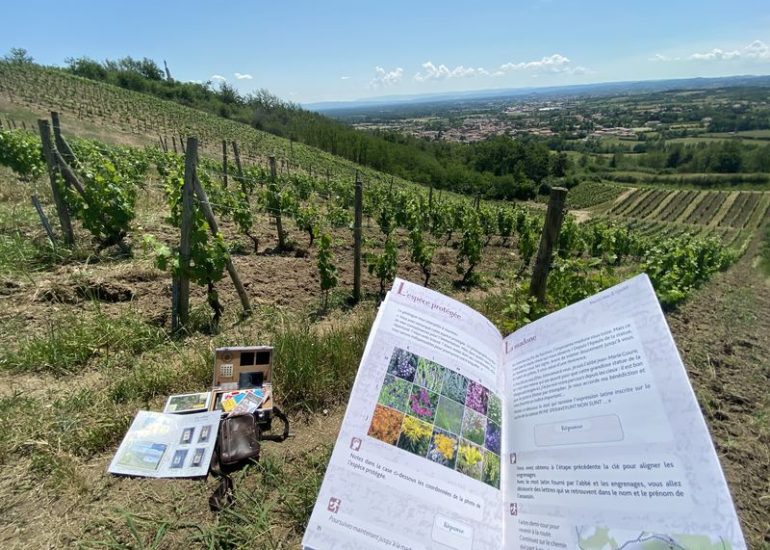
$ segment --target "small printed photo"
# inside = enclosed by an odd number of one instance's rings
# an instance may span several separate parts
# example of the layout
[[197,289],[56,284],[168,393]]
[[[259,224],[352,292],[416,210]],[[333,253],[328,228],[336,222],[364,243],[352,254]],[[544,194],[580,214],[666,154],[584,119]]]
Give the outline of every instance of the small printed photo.
[[458,438],[454,435],[439,429],[434,430],[427,457],[429,460],[448,467],[454,469],[457,455],[458,445]]
[[399,348],[395,348],[388,367],[388,373],[408,381],[413,381],[417,369],[418,357],[412,353]]
[[466,399],[468,383],[468,379],[464,376],[454,371],[447,369],[446,370],[442,387],[441,394],[450,398],[464,405]]
[[466,407],[462,425],[462,437],[478,445],[483,445],[485,441],[487,419],[483,415],[478,413],[471,409]]
[[396,445],[401,431],[401,427],[404,417],[404,413],[378,404],[376,405],[372,420],[368,431],[368,435],[379,440],[392,445]]
[[419,358],[415,376],[414,383],[423,387],[433,392],[438,392],[441,388],[446,370],[443,366],[424,358]]
[[143,441],[133,441],[125,450],[122,454],[118,462],[121,465],[127,467],[153,471],[157,469],[168,445]]
[[385,406],[390,407],[402,412],[406,412],[407,404],[412,386],[410,382],[392,375],[386,375],[378,400],[379,403]]
[[469,382],[467,395],[465,405],[483,415],[487,413],[488,396],[489,392],[484,386],[474,381]]
[[205,452],[205,448],[195,448],[191,464],[192,467],[197,467],[201,466]]
[[485,453],[482,477],[482,481],[499,490],[500,482],[500,457],[490,452]]
[[421,420],[432,423],[434,419],[438,402],[438,394],[431,392],[425,388],[413,384],[412,391],[410,396],[407,410],[407,414],[418,418]]
[[484,446],[486,449],[498,455],[500,454],[501,440],[501,431],[500,427],[492,422],[487,423]]
[[175,452],[171,463],[170,468],[183,468],[185,459],[188,453],[188,449],[180,449]]
[[169,397],[163,412],[166,413],[180,413],[204,411],[208,409],[211,397],[211,392],[204,392],[188,394],[174,395]]
[[206,425],[201,428],[198,439],[198,443],[205,443],[209,441],[212,426],[210,425]]
[[184,428],[180,440],[180,444],[188,444],[192,442],[195,428],[194,427]]
[[435,426],[442,429],[450,432],[454,434],[460,434],[462,425],[463,416],[465,408],[462,404],[446,396],[441,395],[439,399],[435,417]]
[[482,470],[484,455],[484,451],[478,446],[466,440],[461,440],[456,463],[456,470],[474,479],[481,480],[482,476]]
[[487,415],[490,420],[498,425],[502,425],[502,414],[501,401],[499,397],[490,391],[488,395],[487,411]]
[[403,422],[401,432],[398,441],[397,446],[402,449],[410,452],[419,456],[425,457],[429,449],[433,430],[431,425],[416,418],[410,416],[406,416]]

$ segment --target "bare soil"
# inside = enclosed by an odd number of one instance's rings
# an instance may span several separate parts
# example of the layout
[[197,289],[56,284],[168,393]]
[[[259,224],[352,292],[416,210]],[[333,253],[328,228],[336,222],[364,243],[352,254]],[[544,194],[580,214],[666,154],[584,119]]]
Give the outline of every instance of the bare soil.
[[770,280],[765,277],[754,260],[758,252],[759,239],[755,239],[743,258],[727,271],[716,276],[677,311],[668,315],[668,320],[710,430],[750,548],[767,548],[770,544],[770,391]]

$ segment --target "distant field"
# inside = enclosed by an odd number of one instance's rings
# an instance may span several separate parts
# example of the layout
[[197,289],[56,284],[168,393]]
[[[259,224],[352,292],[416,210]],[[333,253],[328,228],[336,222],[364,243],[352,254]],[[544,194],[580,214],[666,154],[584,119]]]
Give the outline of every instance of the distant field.
[[567,199],[567,205],[569,208],[582,209],[601,204],[614,199],[626,190],[621,186],[611,183],[587,181],[579,184],[568,192]]
[[770,175],[766,173],[740,173],[734,174],[712,173],[685,173],[659,174],[652,171],[638,171],[627,170],[602,173],[603,178],[612,182],[637,185],[658,185],[663,184],[671,188],[715,189],[720,188],[726,188],[740,190],[766,190],[770,180]]
[[734,132],[704,134],[704,136],[717,137],[735,137],[762,140],[770,140],[770,129],[765,129],[761,130],[753,130]]
[[632,189],[621,195],[614,202],[601,204],[592,209],[594,213],[620,221],[624,220],[644,234],[677,235],[685,232],[719,237],[726,244],[739,247],[760,227],[770,212],[770,192],[748,191],[710,191],[645,187]]

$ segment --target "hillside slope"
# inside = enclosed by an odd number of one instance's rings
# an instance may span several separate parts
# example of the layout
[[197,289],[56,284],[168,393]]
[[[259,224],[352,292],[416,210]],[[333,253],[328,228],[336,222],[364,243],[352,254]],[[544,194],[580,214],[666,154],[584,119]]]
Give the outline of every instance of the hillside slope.
[[0,113],[5,113],[6,123],[11,116],[34,128],[34,117],[47,117],[49,111],[54,110],[62,114],[64,134],[76,127],[79,137],[95,137],[105,142],[139,145],[159,145],[159,139],[163,138],[171,150],[179,140],[191,136],[198,137],[202,153],[215,158],[221,158],[222,140],[238,142],[244,162],[265,164],[268,156],[275,155],[282,170],[309,172],[316,174],[349,175],[352,180],[357,169],[366,181],[407,183],[406,181],[351,162],[321,150],[258,130],[247,125],[144,94],[74,76],[63,71],[34,65],[16,65],[0,62]]

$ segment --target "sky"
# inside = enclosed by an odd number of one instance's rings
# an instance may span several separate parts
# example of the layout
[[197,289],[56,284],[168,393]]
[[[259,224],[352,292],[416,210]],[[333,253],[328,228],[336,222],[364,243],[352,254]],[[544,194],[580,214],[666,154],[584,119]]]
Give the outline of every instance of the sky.
[[614,0],[401,1],[292,0],[208,2],[167,0],[97,1],[51,1],[24,0],[3,3],[0,56],[14,47],[25,48],[38,63],[63,66],[67,58],[85,56],[99,60],[129,56],[167,62],[174,79],[218,83],[227,81],[244,94],[264,88],[286,100],[301,103],[369,98],[382,96],[636,80],[770,73],[770,0],[647,0],[638,2]]

